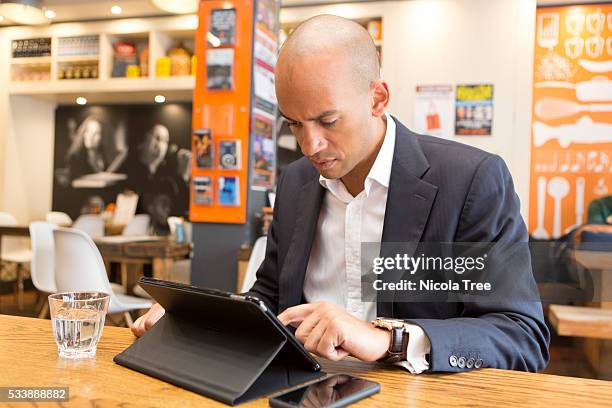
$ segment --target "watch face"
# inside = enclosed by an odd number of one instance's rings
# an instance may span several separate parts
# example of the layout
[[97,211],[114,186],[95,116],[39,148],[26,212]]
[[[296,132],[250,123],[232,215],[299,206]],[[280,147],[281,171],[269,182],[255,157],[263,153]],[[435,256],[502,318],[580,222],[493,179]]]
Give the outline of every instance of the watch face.
[[397,319],[378,318],[377,320],[378,320],[386,326],[393,327],[393,328],[398,327],[403,327],[405,322],[401,320]]
[[373,321],[373,325],[377,327],[384,328],[388,330],[392,330],[394,328],[399,328],[404,327],[404,322],[401,320],[395,319],[377,318],[377,319]]

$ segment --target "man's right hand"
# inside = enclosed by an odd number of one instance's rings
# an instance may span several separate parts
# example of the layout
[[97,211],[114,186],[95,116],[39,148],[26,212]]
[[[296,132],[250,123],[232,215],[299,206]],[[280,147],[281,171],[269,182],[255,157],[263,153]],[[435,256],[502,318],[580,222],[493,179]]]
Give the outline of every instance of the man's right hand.
[[165,313],[165,309],[160,305],[156,303],[143,315],[136,320],[131,327],[132,332],[139,337],[143,334],[159,320]]

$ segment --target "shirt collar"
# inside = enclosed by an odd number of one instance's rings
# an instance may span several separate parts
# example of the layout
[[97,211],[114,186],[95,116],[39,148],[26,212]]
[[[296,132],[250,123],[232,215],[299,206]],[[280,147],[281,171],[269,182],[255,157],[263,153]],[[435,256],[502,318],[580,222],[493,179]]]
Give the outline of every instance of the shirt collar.
[[[364,189],[366,196],[370,195],[373,181],[386,188],[389,188],[389,183],[394,152],[396,133],[396,125],[392,117],[385,111],[386,125],[386,129],[383,143],[364,183]],[[320,175],[319,180],[320,184],[338,198],[345,202],[349,201],[353,198],[348,192],[340,179],[328,179]]]

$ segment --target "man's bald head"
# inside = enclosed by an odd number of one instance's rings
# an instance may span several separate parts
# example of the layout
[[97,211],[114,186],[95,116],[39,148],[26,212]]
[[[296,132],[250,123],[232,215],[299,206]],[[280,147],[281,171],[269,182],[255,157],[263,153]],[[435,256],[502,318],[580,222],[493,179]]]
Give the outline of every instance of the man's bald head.
[[311,18],[300,24],[292,33],[281,48],[277,65],[277,76],[291,76],[291,71],[297,67],[302,70],[314,58],[324,55],[333,56],[334,62],[330,69],[336,68],[341,73],[348,73],[351,77],[348,83],[359,84],[360,90],[364,91],[368,89],[370,84],[380,77],[379,57],[374,43],[367,30],[360,25],[348,19],[332,15],[320,15]]
[[279,109],[285,118],[303,153],[323,177],[334,179],[341,178],[351,193],[360,191],[363,187],[365,178],[384,139],[386,124],[385,110],[389,101],[388,85],[379,76],[379,66],[376,48],[368,32],[361,26],[344,18],[328,15],[313,17],[298,26],[282,47],[276,66],[275,86]]

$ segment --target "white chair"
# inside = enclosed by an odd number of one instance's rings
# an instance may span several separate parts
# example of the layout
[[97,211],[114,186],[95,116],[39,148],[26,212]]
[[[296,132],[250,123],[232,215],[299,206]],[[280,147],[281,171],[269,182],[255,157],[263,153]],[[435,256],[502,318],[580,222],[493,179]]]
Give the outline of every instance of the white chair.
[[[0,260],[16,264],[17,270],[17,278],[16,282],[17,288],[17,301],[19,311],[23,310],[24,274],[24,265],[27,265],[31,259],[31,252],[27,238],[9,237],[2,237],[2,245],[0,249]],[[17,226],[17,219],[11,214],[4,212],[0,212],[0,226]]]
[[[53,223],[49,222],[37,221],[30,223],[29,228],[32,248],[31,269],[31,278],[34,285],[39,291],[49,295],[57,292],[55,280],[54,263],[55,253],[53,230],[57,227]],[[48,312],[48,303],[44,295],[40,307],[39,318],[46,317]],[[121,285],[114,283],[110,283],[114,292],[124,294],[125,290]]]
[[149,309],[153,303],[148,299],[116,293],[110,285],[104,263],[100,253],[92,239],[85,232],[72,228],[58,228],[53,231],[55,244],[55,279],[58,292],[77,291],[98,291],[108,293],[110,297],[108,314],[122,313],[126,322],[130,327],[133,323],[129,311],[141,309]]
[[80,230],[86,233],[93,239],[100,238],[104,236],[104,220],[99,215],[91,214],[85,214],[78,217],[74,223],[73,228]]
[[67,214],[63,212],[53,211],[47,213],[45,218],[47,222],[51,223],[57,226],[68,226],[72,225],[73,221],[71,217]]
[[[29,228],[32,248],[31,269],[31,278],[34,285],[40,292],[51,294],[56,292],[54,268],[54,250],[53,229],[57,226],[50,222],[37,221],[30,223]],[[45,296],[43,296],[39,314],[39,318],[45,317],[48,312],[48,303]]]
[[122,236],[127,236],[148,235],[150,227],[150,216],[147,214],[136,214],[133,218],[125,227],[122,232]]
[[242,284],[240,292],[242,293],[246,292],[251,289],[256,280],[256,274],[263,261],[265,257],[266,248],[267,242],[267,237],[263,236],[257,239],[253,247]]

